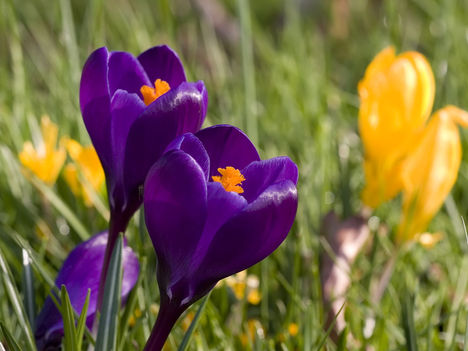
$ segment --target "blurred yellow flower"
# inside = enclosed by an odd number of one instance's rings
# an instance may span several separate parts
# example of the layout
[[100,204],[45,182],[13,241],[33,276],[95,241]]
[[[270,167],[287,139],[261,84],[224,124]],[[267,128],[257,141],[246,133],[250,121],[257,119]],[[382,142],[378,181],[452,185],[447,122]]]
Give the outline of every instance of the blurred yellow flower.
[[290,323],[288,327],[288,331],[290,335],[294,337],[295,336],[298,334],[299,330],[299,326],[295,323]]
[[63,147],[61,145],[57,150],[56,148],[58,133],[58,129],[57,125],[51,122],[49,116],[42,116],[41,121],[41,129],[42,139],[36,147],[33,146],[32,142],[28,141],[24,143],[23,148],[19,155],[19,158],[22,165],[29,170],[45,183],[52,186],[54,184],[65,161],[66,153]]
[[416,138],[401,166],[401,175],[403,190],[403,212],[397,235],[397,241],[411,240],[424,231],[432,218],[439,209],[456,181],[461,160],[461,144],[459,135],[458,126],[468,127],[468,113],[453,106],[447,106],[434,114],[427,126]]
[[[93,203],[92,200],[92,192],[98,192],[101,190],[105,180],[105,176],[99,159],[93,146],[84,147],[76,141],[68,138],[64,138],[63,142],[70,156],[74,163],[67,164],[64,171],[64,177],[73,193],[77,196],[82,196],[86,206],[91,207]],[[80,174],[84,178],[84,182],[81,181]]]
[[135,319],[134,315],[131,315],[128,320],[128,323],[129,327],[134,327],[136,323],[136,319]]
[[142,311],[137,307],[134,312],[134,314],[136,318],[140,318],[142,315]]
[[138,319],[142,316],[142,312],[137,306],[136,308],[131,316],[130,317],[129,316],[128,323],[130,327],[134,327],[136,323],[137,319]]
[[182,328],[185,333],[189,328],[195,316],[195,313],[189,310],[183,319],[181,323]]
[[234,275],[228,277],[223,280],[226,285],[231,289],[235,296],[238,300],[241,300],[245,297],[247,271],[242,271],[240,272],[239,272]]
[[228,287],[232,290],[235,296],[239,300],[243,300],[247,293],[247,297],[246,298],[248,303],[255,305],[259,304],[261,300],[261,295],[258,289],[259,287],[259,280],[257,276],[253,274],[247,275],[247,271],[244,270],[232,276],[225,278],[224,281]]
[[426,249],[430,249],[434,247],[438,242],[442,240],[444,236],[443,234],[439,232],[435,233],[431,233],[425,232],[417,236],[417,240],[421,246],[422,246]]
[[406,52],[396,56],[394,47],[388,47],[379,53],[367,68],[364,78],[358,83],[358,90],[360,99],[359,122],[359,129],[365,152],[364,169],[366,181],[366,185],[362,195],[363,202],[367,205],[374,208],[395,196],[401,189],[400,169],[402,158],[413,143],[415,135],[423,128],[432,108],[435,90],[434,76],[430,66],[425,57],[416,52]]
[[246,347],[249,342],[253,343],[257,336],[260,340],[265,338],[265,331],[262,325],[259,320],[255,319],[249,319],[247,322],[247,326],[246,331],[240,334],[240,339],[243,346]]
[[150,312],[155,316],[157,316],[159,311],[159,305],[154,303],[150,305]]
[[261,295],[257,288],[249,292],[247,296],[247,301],[251,304],[256,305],[260,303],[261,299]]

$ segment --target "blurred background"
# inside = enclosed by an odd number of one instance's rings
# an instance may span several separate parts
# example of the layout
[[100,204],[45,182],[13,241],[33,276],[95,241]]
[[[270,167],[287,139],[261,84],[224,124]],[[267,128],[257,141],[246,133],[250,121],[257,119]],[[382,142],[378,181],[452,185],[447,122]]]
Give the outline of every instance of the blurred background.
[[[37,314],[67,253],[85,236],[106,229],[106,195],[101,193],[94,206],[87,207],[60,175],[54,186],[34,185],[23,172],[17,157],[26,140],[39,141],[41,116],[47,114],[58,127],[59,137],[70,136],[85,146],[90,144],[79,110],[79,82],[83,63],[96,47],[128,51],[136,55],[154,45],[167,44],[178,52],[190,80],[203,80],[208,87],[209,107],[205,126],[227,122],[245,130],[257,146],[263,159],[286,154],[300,166],[298,215],[289,237],[273,256],[248,271],[258,279],[258,299],[250,301],[227,285],[214,290],[193,340],[190,350],[281,350],[350,349],[389,350],[404,349],[410,332],[422,349],[463,349],[467,325],[468,247],[461,218],[468,214],[468,153],[464,154],[456,186],[428,230],[443,233],[443,240],[429,250],[417,244],[400,254],[381,302],[373,303],[370,288],[379,280],[394,250],[393,237],[400,213],[400,197],[382,206],[368,219],[372,237],[351,268],[351,284],[343,314],[348,327],[340,341],[327,337],[327,306],[321,302],[320,257],[328,248],[320,233],[322,217],[331,210],[344,219],[361,210],[360,194],[364,181],[362,166],[363,153],[357,126],[358,106],[357,85],[370,61],[382,49],[392,44],[398,52],[416,50],[427,56],[436,77],[435,110],[450,103],[468,109],[468,2],[459,0],[354,0],[309,1],[305,0],[162,0],[158,1],[128,0],[34,0],[30,1],[0,0],[0,248],[21,293],[21,247],[29,248],[36,257],[34,269]],[[138,251],[144,276],[135,290],[133,323],[122,320],[120,349],[141,349],[156,317],[152,312],[158,302],[154,252],[147,237],[139,235],[137,215],[128,233],[130,245]],[[19,341],[23,331],[0,284],[0,319]],[[168,349],[175,349],[185,328],[182,320],[170,338]],[[467,148],[467,133],[461,132],[464,152]]]

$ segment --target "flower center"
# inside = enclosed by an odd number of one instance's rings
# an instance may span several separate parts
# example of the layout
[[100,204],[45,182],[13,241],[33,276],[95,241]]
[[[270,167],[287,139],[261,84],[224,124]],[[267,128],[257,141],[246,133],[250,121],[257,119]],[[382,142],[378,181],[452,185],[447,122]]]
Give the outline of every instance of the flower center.
[[140,91],[143,97],[144,101],[145,104],[148,105],[155,101],[158,98],[170,90],[170,85],[166,81],[159,79],[157,79],[154,83],[154,88],[146,85],[143,85],[140,89]]
[[225,168],[218,168],[217,170],[222,176],[212,176],[213,181],[221,183],[225,190],[235,192],[239,194],[245,192],[240,185],[245,179],[239,170],[233,167],[229,166]]

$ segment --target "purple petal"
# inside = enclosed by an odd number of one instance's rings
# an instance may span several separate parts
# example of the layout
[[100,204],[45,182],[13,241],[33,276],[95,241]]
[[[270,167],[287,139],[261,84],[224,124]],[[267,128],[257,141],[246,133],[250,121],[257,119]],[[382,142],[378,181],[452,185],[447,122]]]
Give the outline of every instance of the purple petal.
[[230,219],[216,234],[200,267],[194,280],[200,283],[198,289],[202,290],[219,280],[240,271],[244,270],[260,261],[273,252],[282,242],[286,237],[293,223],[297,208],[297,191],[294,183],[288,180],[275,184],[266,189],[259,197],[236,216]]
[[[107,233],[103,232],[82,243],[74,248],[65,261],[54,284],[60,289],[61,285],[65,285],[69,294],[71,303],[76,312],[80,313],[85,301],[88,287],[91,291],[87,315],[87,323],[89,328],[93,320],[96,309],[98,289],[101,271],[107,242]],[[37,319],[35,335],[39,350],[45,349],[50,342],[55,342],[61,338],[63,334],[63,324],[61,315],[50,297],[48,297]],[[125,242],[123,252],[122,262],[123,266],[123,277],[121,295],[123,301],[125,301],[130,291],[137,281],[139,272],[139,265],[136,256],[131,249]]]
[[138,60],[145,70],[150,81],[154,83],[157,79],[161,79],[169,83],[171,89],[178,87],[181,83],[186,82],[185,72],[182,64],[176,53],[166,45],[156,46],[147,50],[138,56]]
[[206,92],[204,88],[200,90],[195,83],[183,83],[176,89],[172,89],[152,103],[133,124],[128,135],[124,162],[124,178],[126,187],[132,191],[142,184],[151,166],[157,161],[171,141],[176,137],[187,132],[195,132],[200,128],[205,117],[206,108],[203,103]]
[[249,203],[253,201],[267,188],[271,185],[285,180],[289,180],[295,184],[297,184],[298,176],[298,170],[296,164],[287,157],[283,156],[284,157],[276,157],[271,159],[254,162],[249,165],[241,171],[245,178],[245,181],[241,184],[244,191],[243,195]]
[[191,257],[202,232],[207,213],[207,196],[206,183],[203,172],[198,164],[191,156],[180,150],[172,150],[165,154],[151,169],[145,182],[144,191],[144,204],[146,225],[157,254],[159,266],[160,290],[168,289],[187,273],[190,268]]
[[[195,85],[198,91],[201,92],[202,96],[202,109],[201,114],[204,116],[206,116],[208,105],[208,94],[206,90],[206,88],[203,81],[200,80],[200,81],[195,82]],[[201,129],[201,124],[200,127]]]
[[107,77],[108,68],[109,52],[105,46],[94,51],[88,58],[83,68],[80,84],[80,104],[82,111],[86,105],[95,99],[109,96],[109,91]]
[[129,53],[115,51],[117,52],[111,52],[109,59],[109,69],[108,73],[109,89],[110,95],[112,96],[116,90],[121,89],[131,93],[137,93],[141,98],[140,88],[144,85],[153,86],[153,84],[148,78],[145,71],[137,59]]
[[90,55],[85,64],[83,70],[80,85],[80,106],[85,124],[93,144],[105,170],[108,171],[111,165],[110,154],[109,134],[110,114],[110,101],[107,74],[108,72],[108,64],[109,54],[106,48],[104,47],[95,51]]
[[[146,107],[142,100],[135,94],[130,94],[123,90],[117,90],[112,98],[111,107],[111,117],[110,130],[112,154],[112,161],[113,169],[108,178],[108,185],[111,202],[126,202],[125,198],[126,196],[124,189],[114,189],[117,186],[123,187],[123,163],[125,152],[125,147],[130,127]],[[116,190],[120,194],[115,194]]]
[[174,139],[168,146],[164,152],[177,149],[184,151],[195,159],[204,172],[206,181],[208,181],[210,165],[209,157],[203,145],[199,139],[195,135],[191,133],[187,133]]
[[260,160],[258,153],[252,143],[244,133],[239,129],[235,127],[227,125],[217,125],[199,131],[196,135],[203,143],[210,158],[210,178],[214,175],[219,175],[217,169],[230,166],[241,170],[252,162]]
[[195,251],[192,262],[192,272],[196,269],[204,258],[214,236],[221,226],[247,206],[247,202],[243,197],[236,193],[226,191],[220,183],[216,182],[210,182],[207,186],[208,195],[207,196],[207,217],[202,235]]
[[111,104],[111,111],[112,119],[110,124],[111,134],[111,142],[114,158],[114,162],[123,162],[125,146],[131,125],[135,122],[139,115],[145,110],[146,106],[140,98],[135,94],[130,94],[123,90],[117,90],[112,99]]

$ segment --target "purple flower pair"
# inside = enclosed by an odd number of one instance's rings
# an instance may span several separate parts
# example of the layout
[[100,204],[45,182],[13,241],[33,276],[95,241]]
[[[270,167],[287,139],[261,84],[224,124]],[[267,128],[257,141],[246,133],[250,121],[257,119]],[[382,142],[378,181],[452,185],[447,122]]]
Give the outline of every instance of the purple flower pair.
[[[86,126],[105,171],[111,214],[108,245],[102,261],[95,259],[92,265],[97,268],[91,280],[94,288],[103,263],[100,287],[101,293],[111,251],[118,233],[124,232],[131,217],[144,200],[146,224],[158,258],[158,280],[161,298],[161,309],[145,350],[160,350],[180,314],[194,302],[210,291],[219,280],[254,265],[272,253],[286,237],[293,223],[297,208],[297,166],[286,156],[262,161],[253,145],[243,132],[232,126],[220,125],[200,130],[207,110],[207,94],[203,82],[187,83],[182,65],[176,54],[165,45],[149,49],[136,58],[126,52],[110,52],[105,48],[98,49],[90,55],[83,69],[80,91],[80,104]],[[36,334],[41,340],[46,331],[56,330],[59,319],[56,315],[52,322],[43,317]],[[57,280],[58,285],[65,279],[75,280],[72,272],[62,269]],[[81,282],[81,302],[89,285]],[[98,299],[93,301],[94,312],[101,305]],[[54,307],[46,303],[45,311],[50,311]],[[124,267],[124,286],[127,280]]]

